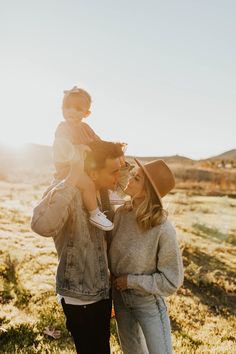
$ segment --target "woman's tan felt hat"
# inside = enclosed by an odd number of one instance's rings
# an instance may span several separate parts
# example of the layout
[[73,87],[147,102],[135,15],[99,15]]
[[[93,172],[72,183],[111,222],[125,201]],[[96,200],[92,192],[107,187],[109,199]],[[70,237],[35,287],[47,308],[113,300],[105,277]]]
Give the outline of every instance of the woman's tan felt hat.
[[175,180],[174,176],[172,172],[165,162],[162,160],[156,160],[143,164],[138,160],[135,158],[134,160],[143,171],[153,187],[159,199],[161,206],[162,204],[162,198],[174,188],[175,184]]

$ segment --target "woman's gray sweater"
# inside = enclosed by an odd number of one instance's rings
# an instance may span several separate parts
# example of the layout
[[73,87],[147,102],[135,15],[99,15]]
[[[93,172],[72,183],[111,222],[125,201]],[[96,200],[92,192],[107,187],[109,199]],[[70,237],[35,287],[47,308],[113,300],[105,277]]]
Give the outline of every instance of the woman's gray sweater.
[[117,210],[114,220],[115,226],[112,235],[112,239],[109,253],[109,257],[111,272],[116,276],[128,274],[128,289],[134,289],[139,293],[144,295],[151,294],[158,295],[166,297],[171,295],[182,285],[184,276],[183,269],[182,255],[177,241],[175,229],[167,219],[163,224],[156,226],[145,232],[141,231],[137,224],[134,211],[129,211],[122,207]]

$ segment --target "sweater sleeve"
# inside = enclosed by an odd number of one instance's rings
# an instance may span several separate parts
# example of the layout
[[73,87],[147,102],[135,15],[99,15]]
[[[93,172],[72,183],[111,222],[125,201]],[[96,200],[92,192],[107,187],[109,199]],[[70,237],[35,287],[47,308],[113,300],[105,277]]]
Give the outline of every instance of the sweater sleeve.
[[69,215],[69,211],[71,202],[76,192],[76,188],[64,185],[64,182],[61,182],[51,189],[49,188],[47,193],[45,193],[44,197],[34,209],[32,218],[31,222],[31,226],[32,230],[42,236],[49,237],[54,237],[60,232],[67,220]]
[[169,296],[176,292],[178,288],[182,285],[184,276],[183,267],[182,257],[181,253],[176,236],[176,231],[171,227],[166,228],[168,229],[163,230],[160,236],[159,243],[157,258],[157,271],[150,275],[142,275],[128,274],[128,288],[140,290],[152,294],[159,295],[165,297]]
[[80,127],[81,134],[83,137],[84,141],[88,142],[101,140],[101,139],[87,123],[83,122],[81,124],[81,129]]

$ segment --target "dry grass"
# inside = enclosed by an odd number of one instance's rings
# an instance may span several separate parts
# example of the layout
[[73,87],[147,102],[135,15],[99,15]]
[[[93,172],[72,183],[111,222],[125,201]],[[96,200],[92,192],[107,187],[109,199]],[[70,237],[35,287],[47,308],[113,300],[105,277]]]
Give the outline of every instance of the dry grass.
[[[175,353],[222,353],[233,354],[236,350],[236,325],[235,321],[236,307],[236,250],[235,246],[236,234],[236,200],[228,197],[214,197],[194,195],[188,195],[183,191],[167,197],[166,203],[178,233],[179,241],[183,250],[183,254],[185,269],[185,279],[184,286],[173,296],[168,299],[170,318],[171,316],[173,342]],[[0,214],[1,223],[0,230],[0,241],[1,245],[0,256],[0,329],[1,353],[75,353],[71,339],[65,328],[63,313],[60,307],[56,302],[54,291],[54,278],[57,261],[54,245],[51,239],[43,238],[33,233],[30,229],[29,223],[33,206],[40,198],[45,188],[45,184],[30,184],[2,182],[0,184],[0,199],[1,203]],[[45,327],[55,328],[61,331],[60,339],[54,339],[44,334]],[[116,340],[115,325],[112,321],[112,353],[121,353]]]

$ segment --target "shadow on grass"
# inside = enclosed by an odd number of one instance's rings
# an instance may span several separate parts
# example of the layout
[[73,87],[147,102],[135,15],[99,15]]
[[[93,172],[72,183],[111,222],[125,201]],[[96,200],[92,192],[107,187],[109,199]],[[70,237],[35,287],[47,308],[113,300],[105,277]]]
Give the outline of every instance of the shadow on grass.
[[37,353],[52,354],[57,354],[62,352],[65,353],[75,353],[74,346],[69,335],[56,340],[52,338],[48,337],[43,337],[34,327],[27,323],[23,323],[10,328],[5,333],[0,333],[1,353],[17,353],[22,354],[28,353],[33,354]]
[[196,248],[184,248],[183,255],[184,263],[187,271],[189,264],[194,264],[197,270],[195,274],[188,274],[188,270],[185,274],[184,287],[189,289],[193,294],[199,298],[202,304],[208,305],[209,311],[217,315],[218,314],[226,318],[230,315],[229,314],[235,313],[236,309],[236,295],[227,293],[225,289],[218,284],[208,280],[204,276],[210,271],[214,271],[219,270],[225,273],[225,278],[230,281],[235,282],[236,276],[236,272],[234,271],[225,264],[215,257],[210,256]]
[[38,341],[36,340],[37,334],[29,324],[19,324],[14,327],[10,327],[7,331],[0,334],[1,350],[5,349],[9,347],[9,343],[14,343],[14,347],[15,346],[23,348],[29,347],[36,344],[37,346]]
[[[27,309],[29,313],[34,314],[35,319],[35,323],[24,323],[11,325],[5,317],[0,318],[0,327],[5,328],[2,332],[0,328],[0,353],[15,353],[22,354],[28,353],[32,354],[37,353],[56,354],[63,353],[70,354],[75,353],[75,347],[71,336],[66,328],[65,321],[65,317],[61,306],[56,301],[54,291],[45,291],[47,292],[37,294],[31,297],[29,305]],[[118,349],[118,338],[116,330],[115,320],[114,317],[111,321],[111,328],[112,342]],[[44,333],[46,328],[48,333],[53,333],[55,330],[60,332],[60,336],[57,340]],[[12,277],[12,279],[17,279],[17,277]]]
[[[24,323],[7,326],[6,331],[0,332],[1,353],[46,353],[50,354],[53,353],[57,354],[63,351],[63,353],[75,353],[74,345],[71,337],[65,327],[64,322],[64,317],[60,308],[59,305],[54,303],[49,306],[42,307],[38,314],[38,320],[34,324]],[[43,333],[47,326],[50,329],[56,329],[60,331],[61,335],[60,339],[55,339]]]
[[177,323],[177,320],[169,314],[171,324],[171,328],[173,331],[177,331],[178,332],[182,331],[182,327],[178,321]]
[[16,259],[12,259],[8,253],[5,258],[0,267],[0,282],[1,286],[0,295],[0,303],[4,304],[8,303],[13,300],[15,305],[19,308],[25,308],[28,304],[32,296],[29,290],[24,287],[21,282],[18,276],[16,269],[18,265],[18,261]]
[[201,340],[193,338],[190,334],[186,332],[181,323],[180,323],[174,318],[170,315],[171,329],[175,336],[181,340],[181,342],[185,349],[185,352],[191,353],[195,352],[196,349],[204,343]]
[[201,267],[206,271],[212,271],[219,270],[227,274],[227,276],[231,277],[235,279],[236,279],[236,273],[235,269],[217,258],[218,257],[212,256],[202,251],[197,247],[191,247],[186,246],[183,251],[183,254],[184,266],[188,266],[190,262],[194,262],[197,266]]
[[203,239],[209,238],[213,241],[217,243],[227,242],[228,243],[232,245],[236,245],[236,235],[233,233],[224,233],[220,231],[216,228],[210,227],[204,224],[199,223],[195,223],[192,225],[193,229],[193,234],[200,237],[205,238]]

